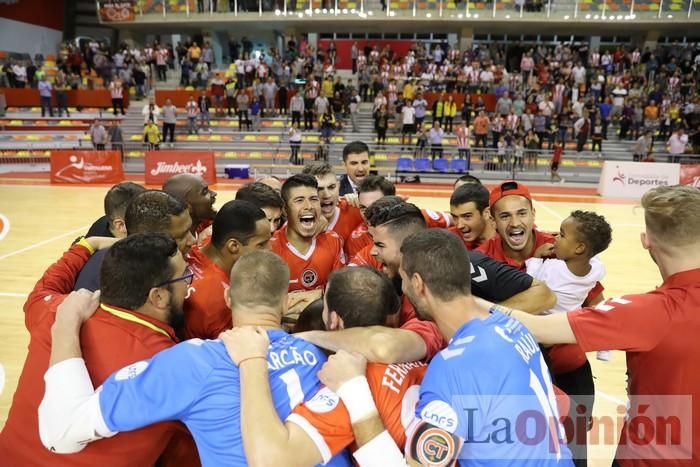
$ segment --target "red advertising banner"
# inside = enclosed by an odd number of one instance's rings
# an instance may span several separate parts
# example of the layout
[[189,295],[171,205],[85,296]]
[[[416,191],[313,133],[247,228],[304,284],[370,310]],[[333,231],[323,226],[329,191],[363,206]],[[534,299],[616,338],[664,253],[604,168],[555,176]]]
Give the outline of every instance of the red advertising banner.
[[680,184],[693,186],[700,189],[700,164],[682,164],[680,172]]
[[216,169],[214,151],[146,151],[145,156],[145,180],[146,184],[150,184],[161,185],[169,178],[177,174],[188,173],[199,175],[209,184],[216,184]]
[[51,183],[94,184],[115,184],[125,180],[120,152],[116,151],[91,151],[55,150],[50,153]]
[[103,22],[127,22],[135,20],[134,1],[104,1],[100,3],[100,17]]

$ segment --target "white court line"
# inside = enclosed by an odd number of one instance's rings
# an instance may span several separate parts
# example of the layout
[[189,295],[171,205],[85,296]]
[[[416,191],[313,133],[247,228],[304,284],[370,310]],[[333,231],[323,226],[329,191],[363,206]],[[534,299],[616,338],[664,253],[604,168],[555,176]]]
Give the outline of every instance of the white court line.
[[544,204],[540,202],[533,200],[533,205],[535,205],[536,210],[538,210],[542,209],[561,221],[565,220],[564,219],[560,214],[555,211]]
[[85,232],[89,225],[87,225],[75,229],[60,235],[55,236],[39,242],[33,244],[18,250],[0,256],[0,261],[10,257],[29,251],[47,244],[60,239],[74,235],[81,232]]
[[10,229],[10,222],[8,218],[4,215],[0,213],[0,221],[2,221],[3,227],[3,228],[0,232],[0,241],[4,239],[9,231]]
[[20,293],[4,292],[0,292],[0,297],[7,297],[20,298],[24,298],[28,297],[28,293]]
[[596,396],[599,396],[608,401],[620,405],[626,406],[627,402],[623,400],[610,395],[602,391],[596,390]]

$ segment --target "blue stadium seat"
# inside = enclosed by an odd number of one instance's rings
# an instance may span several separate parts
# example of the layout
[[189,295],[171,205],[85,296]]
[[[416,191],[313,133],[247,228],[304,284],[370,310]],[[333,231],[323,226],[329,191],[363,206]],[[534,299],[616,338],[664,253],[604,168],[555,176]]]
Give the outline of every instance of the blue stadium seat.
[[427,158],[417,158],[415,161],[415,170],[421,172],[431,171],[431,164],[429,159]]
[[433,169],[441,173],[445,173],[449,171],[449,161],[446,159],[435,159],[433,163]]
[[399,157],[401,158],[397,159],[396,166],[396,170],[399,171],[413,171],[413,161],[411,158],[405,157]]
[[453,172],[463,173],[467,171],[467,161],[464,159],[453,158],[451,166]]

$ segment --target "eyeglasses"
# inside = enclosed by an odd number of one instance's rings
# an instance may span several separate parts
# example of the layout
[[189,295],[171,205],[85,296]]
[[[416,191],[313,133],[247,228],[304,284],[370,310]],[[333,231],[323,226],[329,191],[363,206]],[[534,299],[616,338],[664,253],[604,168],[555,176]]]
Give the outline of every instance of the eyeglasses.
[[160,287],[181,281],[184,281],[187,286],[191,285],[194,276],[194,272],[188,267],[186,267],[184,272],[182,276],[172,279],[168,280],[156,285],[155,287]]

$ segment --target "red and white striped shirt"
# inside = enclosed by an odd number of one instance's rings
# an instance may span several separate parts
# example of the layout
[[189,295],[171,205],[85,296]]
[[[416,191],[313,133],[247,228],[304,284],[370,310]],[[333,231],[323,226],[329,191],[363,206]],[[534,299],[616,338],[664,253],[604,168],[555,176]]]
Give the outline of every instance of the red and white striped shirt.
[[318,81],[314,80],[313,80],[309,82],[309,86],[307,87],[306,96],[306,97],[310,99],[314,99],[318,96],[319,92],[319,85]]
[[367,62],[367,58],[364,54],[357,56],[357,68],[359,69],[363,69]]
[[395,102],[398,98],[397,87],[395,84],[389,84],[387,88],[388,101],[391,103]]
[[469,74],[469,81],[471,85],[478,85],[479,83],[480,71],[477,67],[477,69],[473,69]]
[[677,76],[671,76],[668,80],[668,87],[673,90],[674,89],[677,87],[680,81],[680,78]]
[[553,95],[553,100],[555,101],[562,102],[564,97],[564,94],[566,90],[566,86],[563,83],[559,83],[555,85]]
[[458,149],[470,149],[470,131],[469,127],[463,127],[461,126],[457,128],[456,133],[457,145]]
[[122,99],[123,97],[123,88],[121,82],[117,81],[112,81],[109,86],[110,91],[112,100],[113,99]]
[[640,62],[641,55],[640,52],[635,50],[635,51],[632,52],[631,57],[631,62],[632,64],[636,64]]
[[506,121],[506,126],[509,130],[514,131],[518,129],[520,118],[516,115],[512,113],[507,116]]
[[598,67],[600,64],[600,54],[596,52],[595,52],[591,54],[591,65],[594,67]]

